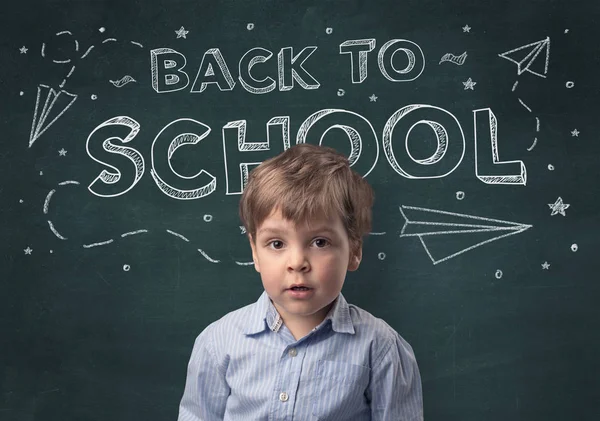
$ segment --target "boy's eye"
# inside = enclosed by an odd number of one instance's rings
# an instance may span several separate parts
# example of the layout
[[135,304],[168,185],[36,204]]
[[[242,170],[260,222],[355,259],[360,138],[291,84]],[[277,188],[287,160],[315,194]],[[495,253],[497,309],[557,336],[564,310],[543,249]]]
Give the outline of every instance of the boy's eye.
[[283,245],[281,241],[277,240],[273,240],[275,241],[271,241],[268,245],[275,249],[280,249],[282,246]]
[[321,238],[315,240],[315,245],[316,243],[317,247],[322,248],[327,246],[329,242],[328,241],[328,240]]

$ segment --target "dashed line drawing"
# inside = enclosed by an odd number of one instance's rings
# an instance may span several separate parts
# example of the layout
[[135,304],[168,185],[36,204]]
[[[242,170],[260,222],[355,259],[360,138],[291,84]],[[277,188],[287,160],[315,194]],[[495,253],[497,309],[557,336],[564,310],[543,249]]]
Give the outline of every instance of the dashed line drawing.
[[534,141],[532,145],[528,148],[526,149],[529,151],[534,150],[532,149],[536,146],[537,142],[537,139],[538,141],[537,137],[533,139],[535,140]]
[[143,48],[143,45],[141,43],[133,41],[130,41],[131,44],[138,46],[141,48]]
[[209,261],[212,263],[218,263],[221,261],[219,260],[213,259],[204,252],[203,250],[199,249],[198,250],[201,254],[204,257]]
[[115,86],[115,87],[120,88],[131,82],[136,82],[136,81],[133,77],[129,75],[124,75],[121,79],[117,80],[109,80],[109,82]]
[[55,228],[53,224],[50,220],[47,220],[48,224],[51,231],[56,237],[62,240],[67,240],[67,237],[62,236]]
[[[402,205],[399,209],[406,222],[401,231],[400,237],[418,237],[434,265],[445,261],[481,246],[503,238],[523,232],[532,227],[531,225],[501,220],[418,207]],[[443,257],[435,257],[430,249],[434,246],[426,244],[425,238],[430,244],[437,239],[449,235],[453,236],[474,233],[484,233],[486,232],[493,233],[494,237],[484,240],[453,253],[442,251]],[[448,248],[446,242],[438,240],[436,247],[443,250]]]
[[111,243],[115,240],[112,239],[105,241],[91,244],[83,245],[84,248],[91,248],[106,245]]
[[47,195],[44,203],[43,210],[44,214],[46,214],[48,213],[49,203],[51,198],[56,191],[57,190],[53,189]]
[[[516,64],[517,64],[517,72],[519,76],[526,71],[540,77],[545,78],[548,71],[549,58],[550,52],[550,38],[546,37],[545,39],[522,46],[499,54],[499,57],[506,59]],[[544,65],[543,69],[535,69],[538,71],[533,71],[532,67],[535,63],[537,66],[540,60],[536,60],[544,50]],[[522,59],[522,50],[526,50],[530,49],[529,53]]]
[[103,44],[109,42],[115,42],[118,40],[114,38],[108,38],[102,41]]
[[148,230],[144,229],[140,229],[140,230],[129,232],[128,232],[121,234],[122,239],[123,238],[127,236],[136,235],[143,233],[148,233]]
[[532,112],[531,108],[526,105],[519,97],[518,100],[521,104],[524,107],[530,112]]
[[565,211],[570,207],[570,204],[566,204],[564,203],[562,198],[558,196],[558,199],[552,204],[548,204],[549,207],[552,211],[551,216],[553,216],[559,214],[563,216],[567,216]]
[[86,58],[87,56],[95,47],[94,45],[91,45],[81,57],[81,59]]
[[536,132],[539,132],[540,130],[540,119],[538,117],[534,117],[536,118]]
[[240,266],[247,266],[254,265],[254,264],[253,260],[252,262],[243,262],[235,261],[236,264]]
[[187,238],[180,234],[167,229],[166,231],[170,234],[175,236],[187,242],[191,242]]
[[466,51],[460,55],[455,55],[451,53],[447,53],[443,55],[439,63],[437,64],[440,64],[444,62],[449,62],[459,66],[461,66],[464,64],[467,57],[467,53]]
[[372,232],[368,234],[371,235],[378,236],[385,235],[386,235],[386,232]]
[[59,186],[75,184],[73,185],[79,185],[80,183],[76,181],[70,180],[66,180],[68,181],[64,181],[60,183],[59,182]]
[[516,82],[514,83],[512,88],[512,92],[514,92],[519,82],[518,81],[514,81]]

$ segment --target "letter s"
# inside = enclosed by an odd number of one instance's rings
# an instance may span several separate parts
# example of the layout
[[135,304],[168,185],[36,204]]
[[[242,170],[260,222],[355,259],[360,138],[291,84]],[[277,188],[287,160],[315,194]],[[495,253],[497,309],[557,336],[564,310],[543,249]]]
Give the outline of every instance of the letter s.
[[[143,156],[136,149],[113,143],[114,140],[124,143],[128,143],[138,134],[140,127],[138,122],[127,116],[118,116],[105,121],[94,129],[87,138],[86,149],[89,156],[95,161],[108,167],[114,171],[103,169],[99,176],[88,186],[88,190],[94,195],[102,197],[116,197],[129,191],[138,183],[144,173],[145,167]],[[107,163],[112,161],[114,165]]]

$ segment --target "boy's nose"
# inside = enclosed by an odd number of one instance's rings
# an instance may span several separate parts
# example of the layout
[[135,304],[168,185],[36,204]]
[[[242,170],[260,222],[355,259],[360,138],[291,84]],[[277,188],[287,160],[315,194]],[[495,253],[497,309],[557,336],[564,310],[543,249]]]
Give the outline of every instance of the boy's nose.
[[295,271],[300,271],[302,272],[308,270],[310,266],[306,254],[303,250],[295,249],[290,251],[288,263],[288,270]]

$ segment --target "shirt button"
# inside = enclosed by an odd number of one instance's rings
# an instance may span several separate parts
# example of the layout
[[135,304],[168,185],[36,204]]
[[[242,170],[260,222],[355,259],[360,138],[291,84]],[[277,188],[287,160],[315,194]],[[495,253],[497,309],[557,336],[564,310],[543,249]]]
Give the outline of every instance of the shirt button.
[[291,348],[289,351],[289,355],[292,357],[298,356],[296,355],[298,354],[296,348]]
[[283,393],[280,393],[279,397],[280,401],[284,402],[288,401],[289,397],[287,393],[285,392],[281,392]]

